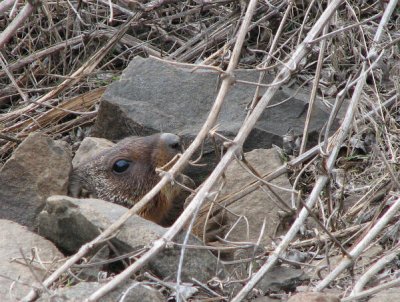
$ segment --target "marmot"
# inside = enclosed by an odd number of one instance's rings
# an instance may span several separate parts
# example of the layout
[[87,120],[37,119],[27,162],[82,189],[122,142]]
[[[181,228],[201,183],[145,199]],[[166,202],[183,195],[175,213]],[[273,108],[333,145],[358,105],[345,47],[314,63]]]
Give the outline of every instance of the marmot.
[[[183,150],[179,136],[169,133],[163,133],[144,137],[129,137],[122,140],[112,147],[101,152],[92,158],[75,167],[70,182],[70,194],[77,198],[83,189],[94,197],[119,204],[127,207],[131,207],[153,188],[160,178],[155,169],[165,165]],[[185,199],[189,195],[178,185],[167,184],[138,214],[144,218],[152,221],[162,226],[170,226],[182,211]],[[179,175],[176,180],[188,186],[193,188],[193,181],[185,175]]]

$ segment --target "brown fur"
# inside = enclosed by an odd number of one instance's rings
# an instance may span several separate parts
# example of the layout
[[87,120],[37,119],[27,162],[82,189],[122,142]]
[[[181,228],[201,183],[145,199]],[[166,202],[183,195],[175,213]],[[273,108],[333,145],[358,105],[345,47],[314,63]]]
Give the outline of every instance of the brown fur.
[[[70,194],[76,197],[83,189],[95,197],[116,203],[130,208],[143,197],[160,179],[155,169],[166,165],[180,150],[180,144],[174,144],[175,135],[169,134],[157,134],[152,136],[142,137],[128,137],[109,149],[103,151],[80,166],[75,168],[70,183]],[[156,195],[152,201],[145,206],[139,214],[145,218],[163,226],[170,226],[182,210],[184,201],[187,195],[178,185],[167,185]],[[122,160],[129,162],[129,168],[121,173],[116,173],[113,169],[116,162]],[[192,186],[191,180],[185,176],[181,175],[178,180]]]

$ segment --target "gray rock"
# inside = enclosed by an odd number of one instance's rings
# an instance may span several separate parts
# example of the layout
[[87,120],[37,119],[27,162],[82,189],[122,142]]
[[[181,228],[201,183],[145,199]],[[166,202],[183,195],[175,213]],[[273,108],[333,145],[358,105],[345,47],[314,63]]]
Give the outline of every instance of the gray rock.
[[[237,216],[227,214],[228,224],[233,226],[241,215],[247,217],[248,225],[245,220],[241,219],[230,233],[227,239],[233,241],[250,241],[255,243],[259,238],[262,226],[265,218],[266,223],[264,233],[261,239],[261,245],[266,245],[270,243],[276,229],[281,219],[278,212],[282,210],[277,206],[279,203],[274,195],[264,185],[263,189],[259,188],[236,202],[228,206],[229,211],[239,216]],[[258,149],[244,154],[245,158],[260,175],[264,175],[274,170],[282,164],[278,152],[274,149]],[[236,162],[232,162],[226,172],[226,184],[221,196],[229,195],[242,190],[245,185],[254,181],[254,176],[250,175],[249,172]],[[272,181],[271,183],[283,188],[292,189],[286,174],[281,176]],[[276,188],[272,188],[286,204],[290,205],[291,194],[287,191]]]
[[[221,278],[225,276],[225,268],[212,253],[207,250],[194,248],[190,248],[185,251],[184,261],[181,276],[182,281],[187,282],[193,282],[192,278],[194,278],[201,282],[205,283],[216,276]],[[169,280],[176,280],[176,276],[179,264],[179,261],[181,253],[181,248],[171,246],[165,250],[151,261],[148,266],[155,274],[164,278],[168,277]],[[189,245],[198,246],[203,246],[202,242],[193,236],[190,236],[188,243]],[[175,238],[174,242],[183,243],[184,236],[183,232]]]
[[34,229],[36,217],[43,207],[47,197],[56,194],[66,194],[67,190],[69,174],[71,170],[71,154],[64,144],[58,141],[54,141],[48,137],[38,133],[34,133],[29,135],[18,147],[14,152],[12,156],[4,165],[0,171],[0,218],[12,220]]
[[51,196],[48,200],[44,209],[38,216],[38,233],[47,238],[57,245],[61,249],[67,253],[71,254],[75,252],[84,244],[89,241],[100,233],[99,229],[93,224],[87,220],[85,216],[80,213],[79,207],[67,199],[57,199],[57,196]]
[[[131,135],[147,135],[156,132],[169,132],[181,134],[185,137],[193,138],[204,122],[218,90],[218,74],[202,70],[193,72],[189,69],[182,68],[151,58],[146,59],[135,57],[123,74],[120,80],[110,85],[104,94],[94,129],[92,134],[110,139],[118,139]],[[306,114],[302,115],[306,100],[294,98],[282,104],[268,109],[260,119],[254,131],[247,141],[247,145],[254,147],[267,147],[274,143],[281,142],[277,138],[285,134],[289,127],[293,128],[297,134],[301,134]],[[232,136],[237,132],[245,116],[245,107],[252,99],[255,87],[251,85],[235,84],[227,97],[227,102],[222,111],[219,122],[222,126],[221,133]],[[310,128],[312,132],[319,131],[326,121],[327,114],[317,108]],[[258,82],[259,72],[244,70],[235,71],[236,79]],[[293,94],[292,90],[286,88],[276,94],[274,98],[276,103],[283,101]]]
[[[288,302],[340,302],[339,298],[333,295],[323,293],[311,292],[307,292],[305,293],[300,293],[296,294],[290,298],[289,298]],[[395,300],[391,300],[389,301],[393,301]]]
[[[136,56],[125,70],[120,80],[115,82],[108,87],[102,98],[96,122],[90,135],[116,140],[131,135],[138,135],[143,136],[159,132],[169,132],[179,134],[186,143],[192,140],[197,134],[207,117],[218,91],[219,79],[217,73],[201,70],[193,71],[150,58],[145,59]],[[275,94],[273,103],[283,102],[280,105],[268,108],[259,119],[244,145],[245,151],[257,148],[269,148],[273,144],[281,145],[282,137],[291,127],[295,135],[302,134],[306,113],[307,94],[298,94],[294,89],[284,88]],[[231,138],[235,136],[246,115],[245,107],[252,101],[255,86],[236,83],[230,90],[227,96],[218,121],[219,127],[218,131],[225,136]],[[317,106],[313,113],[310,125],[309,137],[310,141],[316,142],[318,134],[328,118],[328,114]],[[239,70],[235,72],[236,79],[258,82],[259,71]],[[211,141],[205,143],[205,154],[209,153],[213,149]],[[266,88],[262,88],[260,94],[264,92]],[[295,96],[286,102],[282,101]],[[207,157],[204,162],[209,163]]]
[[[124,300],[126,302],[160,302],[165,301],[160,293],[156,290],[147,285],[138,282],[132,281],[130,282],[118,287],[100,299],[103,302],[112,302],[119,301],[123,296],[126,293]],[[39,302],[81,302],[86,298],[87,298],[103,285],[95,282],[82,282],[74,286],[62,288],[55,291],[52,296],[44,296],[37,300]]]
[[[40,281],[47,275],[47,269],[54,269],[58,266],[56,261],[64,257],[51,242],[31,232],[25,227],[11,221],[0,219],[0,293],[1,301],[18,301],[28,293],[32,286],[41,287],[22,258],[21,250],[27,259],[32,259],[32,250],[36,255],[30,264]],[[41,263],[37,262],[40,258]]]
[[88,282],[96,282],[104,278],[104,276],[107,276],[107,271],[109,271],[111,267],[108,265],[107,261],[109,258],[114,256],[111,251],[110,247],[105,245],[100,248],[101,249],[97,249],[93,256],[91,255],[86,255],[85,259],[85,263],[79,265],[82,266],[75,271],[74,270],[75,275],[81,280]]
[[[69,253],[74,253],[84,244],[99,235],[101,230],[105,229],[125,213],[127,209],[121,206],[105,201],[97,199],[76,199],[65,196],[50,196],[47,201],[44,209],[39,216],[39,233],[53,242],[62,249]],[[134,214],[122,227],[118,233],[117,237],[118,239],[117,243],[125,249],[129,247],[134,250],[144,247],[160,237],[164,234],[166,229],[156,224],[150,222]]]
[[299,269],[295,269],[290,267],[280,266],[276,266],[266,273],[256,286],[256,288],[261,290],[264,292],[292,291],[294,291],[298,285],[300,285],[304,281],[310,280],[309,276],[306,275],[303,270]]
[[[80,246],[94,238],[99,234],[99,230],[105,229],[125,213],[127,209],[119,205],[96,199],[76,199],[65,196],[53,196],[48,199],[44,210],[39,214],[39,233],[53,241],[62,249],[72,253],[78,250]],[[165,233],[166,229],[138,216],[133,216],[125,223],[112,241],[120,253],[127,253],[150,245],[154,240],[158,239]],[[205,282],[223,270],[222,266],[218,264],[217,258],[207,250],[199,249],[188,249],[185,255],[182,277],[182,281],[189,280],[193,276],[201,282]],[[180,247],[170,246],[158,255],[149,263],[148,268],[155,274],[163,279],[167,277],[175,278],[180,255]],[[200,241],[191,236],[189,244],[202,245]],[[182,242],[183,233],[176,240]]]
[[88,137],[84,138],[79,147],[72,161],[73,168],[78,166],[83,162],[87,161],[88,159],[93,157],[97,154],[103,150],[107,149],[115,145],[114,143],[106,139],[93,137]]
[[[255,287],[256,291],[253,291],[248,294],[246,298],[252,301],[255,297],[255,293],[260,291],[265,294],[269,293],[284,292],[291,292],[295,291],[297,287],[305,281],[309,281],[311,277],[305,274],[303,270],[284,266],[275,266],[263,276],[261,280],[257,283]],[[232,297],[236,296],[239,291],[243,288],[243,285],[239,283],[231,283],[225,287],[225,291],[228,296]],[[259,297],[260,301],[277,301],[269,297]],[[237,271],[235,269],[235,274]]]

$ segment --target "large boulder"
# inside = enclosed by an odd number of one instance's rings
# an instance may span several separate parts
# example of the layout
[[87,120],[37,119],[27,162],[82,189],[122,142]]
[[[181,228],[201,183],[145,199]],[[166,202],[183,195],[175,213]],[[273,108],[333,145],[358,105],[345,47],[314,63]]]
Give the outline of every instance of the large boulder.
[[[48,274],[48,270],[57,268],[58,260],[62,260],[63,256],[51,242],[33,233],[23,226],[11,221],[0,219],[0,293],[1,301],[20,301],[30,290],[33,287],[42,288],[38,280],[42,280]],[[24,263],[23,254],[29,263]],[[28,265],[31,267],[36,276],[33,275]]]
[[[95,238],[100,232],[108,227],[128,210],[122,206],[101,200],[95,199],[76,199],[65,196],[52,196],[47,201],[46,206],[39,216],[39,233],[54,242],[61,249],[71,253],[76,252],[82,244]],[[150,245],[164,234],[166,229],[150,221],[134,215],[122,226],[111,241],[120,254],[129,253]],[[192,276],[204,283],[216,275],[224,274],[224,269],[212,253],[204,249],[188,249],[185,254],[182,276],[182,280],[190,281]],[[148,269],[160,278],[175,278],[179,262],[181,247],[170,245],[148,263]],[[192,236],[188,242],[192,245],[203,245],[199,240]],[[183,242],[183,233],[176,238],[177,243]]]
[[48,137],[39,133],[32,133],[17,147],[10,159],[4,164],[0,171],[0,219],[7,219],[15,221],[32,229],[35,227],[35,221],[36,217],[43,207],[47,197],[56,194],[66,194],[67,192],[69,175],[72,168],[71,161],[71,153],[67,147],[61,142],[55,141]]
[[[277,196],[290,207],[291,193],[291,185],[286,175],[281,175],[270,183],[276,186],[270,188],[276,193],[272,194],[269,188],[265,185],[260,186],[255,190],[233,203],[227,206],[229,212],[226,214],[227,224],[234,228],[229,233],[227,239],[231,241],[239,241],[237,242],[249,241],[254,243],[258,242],[262,230],[262,226],[265,220],[265,228],[260,241],[260,245],[266,245],[270,243],[282,218],[280,214],[284,208],[278,200]],[[240,192],[247,185],[255,181],[254,176],[249,173],[244,167],[237,162],[232,162],[225,172],[225,186],[220,196],[228,196]],[[265,175],[273,171],[282,164],[281,160],[278,153],[275,149],[257,149],[244,154],[246,161],[261,175]],[[244,216],[246,219],[237,219]]]
[[[194,71],[151,58],[135,57],[125,70],[120,79],[109,86],[102,98],[96,123],[93,129],[92,135],[112,139],[119,139],[131,135],[146,135],[158,132],[167,132],[176,133],[190,139],[196,136],[206,118],[218,92],[219,76],[215,72],[200,70]],[[290,127],[298,134],[302,134],[305,117],[307,97],[298,97],[291,88],[283,88],[274,95],[274,104],[287,100],[281,104],[267,109],[259,120],[246,142],[245,147],[270,147],[272,143],[281,143],[280,138]],[[228,94],[218,122],[222,127],[218,130],[229,138],[236,134],[246,115],[245,107],[253,98],[255,86],[236,83],[230,90]],[[310,126],[310,134],[317,134],[325,123],[329,115],[316,106]],[[239,70],[235,72],[235,79],[257,83],[260,72],[251,70]],[[271,81],[271,76],[267,76],[267,82]],[[264,92],[266,88],[262,88],[260,93]]]
[[[195,71],[151,58],[145,59],[136,56],[125,70],[120,79],[109,86],[102,98],[97,119],[90,135],[115,140],[132,135],[138,135],[143,136],[159,132],[169,132],[181,135],[185,142],[190,142],[196,136],[207,117],[217,94],[220,81],[218,73],[200,69]],[[269,148],[273,144],[281,145],[283,136],[291,127],[295,134],[302,134],[307,110],[308,94],[290,88],[284,87],[275,94],[273,103],[277,106],[271,106],[265,110],[253,129],[244,145],[246,151],[256,148]],[[253,100],[255,85],[237,83],[231,87],[217,123],[221,134],[229,138],[235,137],[246,115],[246,106]],[[328,114],[318,106],[315,106],[309,127],[309,137],[310,141],[316,142],[320,131],[328,119]],[[239,70],[235,72],[235,79],[257,83],[260,72],[252,70]],[[213,145],[211,141],[206,141],[204,148],[204,153],[213,156]],[[261,86],[260,95],[264,92],[265,88]],[[267,76],[267,82],[271,82],[271,76]],[[210,159],[206,158],[205,162],[209,163]]]

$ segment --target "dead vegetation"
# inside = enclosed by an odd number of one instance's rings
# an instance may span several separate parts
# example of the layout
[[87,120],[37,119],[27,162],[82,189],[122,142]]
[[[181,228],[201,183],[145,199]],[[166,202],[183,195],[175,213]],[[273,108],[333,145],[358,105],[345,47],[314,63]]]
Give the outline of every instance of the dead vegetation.
[[[240,301],[249,293],[263,274],[279,261],[295,261],[288,256],[287,251],[300,251],[310,256],[304,268],[313,275],[310,290],[322,290],[329,285],[342,295],[343,301],[350,301],[384,287],[398,285],[398,212],[400,204],[398,172],[400,69],[400,8],[396,1],[332,1],[330,5],[316,1],[214,1],[78,1],[33,1],[25,3],[7,0],[0,3],[0,62],[2,67],[0,71],[0,156],[4,162],[18,143],[30,133],[38,130],[73,144],[80,140],[94,120],[101,95],[107,85],[117,79],[134,55],[152,56],[181,63],[191,63],[190,67],[212,68],[221,73],[221,89],[210,116],[195,142],[166,176],[128,215],[133,214],[184,165],[213,126],[224,96],[234,80],[231,76],[236,68],[252,68],[279,75],[262,97],[255,91],[253,103],[248,105],[248,117],[236,139],[226,144],[229,148],[214,172],[198,191],[192,203],[169,232],[136,262],[102,289],[91,296],[89,302],[97,299],[113,286],[139,269],[177,233],[203,203],[211,187],[237,152],[257,118],[282,83],[293,83],[310,89],[309,114],[318,98],[331,110],[333,118],[342,105],[344,114],[340,129],[330,140],[326,134],[331,124],[321,131],[321,144],[305,152],[305,138],[300,147],[300,155],[265,179],[269,180],[288,171],[293,174],[295,222],[284,237],[279,239],[276,247],[269,247],[270,253],[259,258],[262,268],[254,275],[250,263],[244,275],[234,277],[247,284],[231,301]],[[111,235],[128,216],[125,216],[42,283],[48,287],[69,267],[79,260],[92,245]],[[205,291],[208,297],[223,300],[229,299],[221,280],[219,292]],[[309,214],[321,224],[297,235]],[[362,261],[371,250],[375,250],[369,261]],[[368,287],[375,288],[363,293],[364,287],[370,281]],[[321,264],[316,261],[321,255],[326,261]],[[29,299],[36,297],[38,292],[31,292]]]

